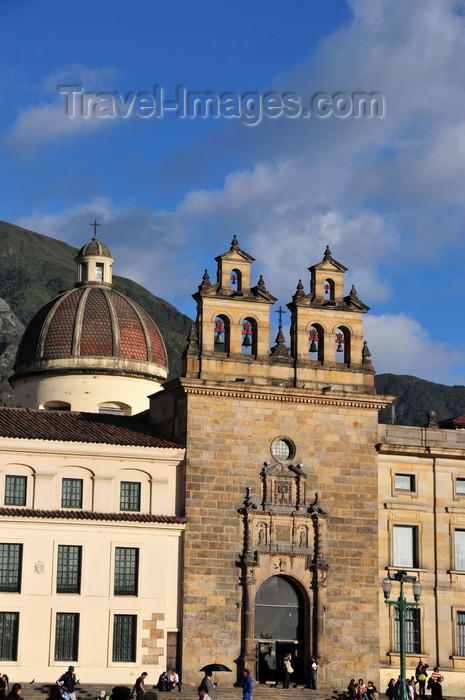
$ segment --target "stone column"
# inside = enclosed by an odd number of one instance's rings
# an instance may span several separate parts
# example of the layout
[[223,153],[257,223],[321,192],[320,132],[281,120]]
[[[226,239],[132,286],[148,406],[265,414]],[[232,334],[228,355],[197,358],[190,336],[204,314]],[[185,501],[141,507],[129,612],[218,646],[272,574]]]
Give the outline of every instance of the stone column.
[[242,627],[242,654],[241,652],[242,669],[247,667],[253,677],[257,678],[257,660],[254,647],[254,612],[253,607],[254,601],[253,588],[256,582],[253,568],[245,567],[244,574],[240,579],[243,590]]

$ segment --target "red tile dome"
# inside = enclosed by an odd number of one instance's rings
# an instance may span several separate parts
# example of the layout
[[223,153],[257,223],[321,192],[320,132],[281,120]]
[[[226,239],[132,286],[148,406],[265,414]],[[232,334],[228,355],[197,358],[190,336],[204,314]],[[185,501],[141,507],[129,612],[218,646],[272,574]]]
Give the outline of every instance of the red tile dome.
[[162,337],[155,323],[139,305],[122,294],[104,286],[81,286],[62,294],[49,302],[38,311],[26,329],[19,346],[15,364],[15,379],[45,372],[86,372],[138,376],[160,380],[166,379],[168,371],[167,353]]
[[79,251],[77,257],[92,256],[101,256],[111,258],[111,253],[108,247],[97,239],[95,236],[91,241],[85,244]]

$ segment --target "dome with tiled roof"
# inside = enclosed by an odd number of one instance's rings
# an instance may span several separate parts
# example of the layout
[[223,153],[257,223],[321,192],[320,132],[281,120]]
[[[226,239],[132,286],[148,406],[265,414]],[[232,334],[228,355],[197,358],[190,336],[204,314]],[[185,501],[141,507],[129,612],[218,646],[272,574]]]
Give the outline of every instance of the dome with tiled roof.
[[109,248],[104,244],[98,240],[96,236],[94,236],[91,241],[85,244],[80,250],[77,257],[80,257],[92,255],[102,256],[110,258],[112,257]]
[[[78,279],[74,289],[65,292],[50,301],[39,310],[26,328],[18,349],[13,376],[10,381],[22,405],[30,407],[62,407],[67,404],[74,410],[95,410],[102,405],[131,406],[125,413],[134,412],[134,401],[127,403],[131,390],[128,381],[142,393],[142,399],[136,403],[138,411],[149,394],[158,390],[168,374],[168,363],[165,345],[157,326],[147,313],[135,302],[112,288],[112,269],[113,259],[107,246],[101,243],[94,234],[93,240],[82,247],[75,259],[78,266]],[[41,386],[40,396],[31,387],[38,382]],[[82,397],[76,403],[76,392],[86,394],[86,400]],[[101,389],[102,378],[106,378],[105,390]],[[74,383],[70,381],[70,376],[79,377]],[[53,386],[54,390],[49,395],[48,388]],[[93,391],[95,398],[89,396]]]
[[82,369],[89,368],[109,372],[119,371],[140,374],[166,376],[167,358],[164,343],[156,325],[144,310],[130,299],[111,289],[95,286],[80,286],[57,297],[41,308],[27,327],[20,343],[14,368],[17,374],[40,370],[50,369],[58,363],[64,368],[77,364]]

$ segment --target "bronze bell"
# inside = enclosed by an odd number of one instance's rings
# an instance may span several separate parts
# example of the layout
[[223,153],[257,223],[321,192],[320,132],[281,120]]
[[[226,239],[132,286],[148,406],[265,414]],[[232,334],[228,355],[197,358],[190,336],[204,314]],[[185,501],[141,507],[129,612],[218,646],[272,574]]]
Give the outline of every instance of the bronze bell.
[[314,353],[318,351],[317,350],[316,342],[313,340],[312,339],[309,350],[310,353]]
[[246,334],[244,337],[243,344],[242,342],[243,347],[250,347],[252,344],[249,335]]

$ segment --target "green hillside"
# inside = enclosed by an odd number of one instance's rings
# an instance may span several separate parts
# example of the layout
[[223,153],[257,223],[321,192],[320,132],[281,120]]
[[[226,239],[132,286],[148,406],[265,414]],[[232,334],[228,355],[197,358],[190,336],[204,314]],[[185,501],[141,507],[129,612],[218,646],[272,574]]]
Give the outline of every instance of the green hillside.
[[[378,394],[397,396],[394,406],[395,424],[420,426],[425,425],[427,420],[426,415],[429,410],[434,410],[438,421],[457,416],[465,413],[465,386],[447,386],[431,382],[407,375],[381,374],[375,376],[375,386]],[[380,411],[379,421],[383,423],[390,423],[392,416],[391,406]]]
[[[79,250],[63,242],[5,222],[0,222],[0,298],[4,299],[22,324],[27,324],[37,310],[49,300],[65,290],[72,288],[76,280],[76,266],[74,258]],[[179,376],[181,369],[181,357],[192,321],[167,302],[153,295],[137,283],[123,277],[113,276],[114,289],[126,295],[137,302],[156,322],[165,341],[170,361],[170,377]],[[12,347],[17,345],[19,338],[12,332],[0,338],[0,390],[4,403],[11,404],[12,398],[7,379],[12,373],[13,352]]]

